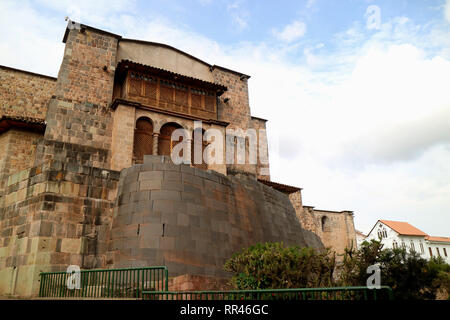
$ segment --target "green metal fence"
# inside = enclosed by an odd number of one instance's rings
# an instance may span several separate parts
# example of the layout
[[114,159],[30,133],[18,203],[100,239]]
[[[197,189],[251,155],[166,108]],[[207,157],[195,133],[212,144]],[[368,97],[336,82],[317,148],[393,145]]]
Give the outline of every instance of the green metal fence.
[[[82,298],[142,298],[142,292],[161,291],[168,291],[168,269],[164,266],[156,266],[152,267],[133,268],[115,269],[104,269],[82,270],[78,274],[63,272],[45,272],[40,274],[40,284],[39,297]],[[79,288],[70,289],[67,284],[69,276],[75,277],[79,277]]]
[[370,289],[366,287],[336,287],[324,288],[276,289],[254,290],[218,291],[203,291],[181,292],[157,291],[143,291],[143,299],[146,300],[394,300],[392,289],[387,286],[382,286],[378,289]]

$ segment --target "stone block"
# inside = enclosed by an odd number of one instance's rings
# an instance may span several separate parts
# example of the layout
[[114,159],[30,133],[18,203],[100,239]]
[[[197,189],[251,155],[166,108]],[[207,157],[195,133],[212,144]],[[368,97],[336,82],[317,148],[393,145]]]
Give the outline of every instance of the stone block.
[[177,218],[177,225],[182,226],[189,226],[189,216],[186,214],[182,213],[178,213]]
[[176,241],[174,237],[161,237],[160,240],[160,249],[165,250],[175,250],[176,246]]
[[169,171],[180,171],[180,165],[176,165],[171,163],[160,163],[156,164],[157,163],[153,164],[153,168],[154,170]]
[[140,172],[139,175],[139,181],[150,180],[162,180],[163,178],[163,171],[147,171],[143,172]]
[[164,181],[169,182],[176,182],[181,183],[181,173],[176,171],[164,171]]
[[160,237],[162,235],[142,235],[144,236],[140,237],[139,247],[143,248],[147,248],[158,249],[160,245],[159,243]]
[[176,201],[181,200],[181,195],[179,191],[161,190],[153,190],[151,193],[151,200],[171,200]]
[[195,174],[195,168],[191,167],[187,165],[180,165],[180,169],[181,173],[185,173],[193,175]]
[[61,252],[70,253],[80,253],[81,245],[81,239],[74,239],[66,238],[61,240]]
[[177,213],[173,212],[169,212],[165,211],[167,212],[161,212],[161,222],[167,225],[176,225],[177,217]]
[[160,199],[161,200],[157,200],[153,201],[153,211],[156,212],[174,212],[174,201],[170,200]]
[[163,180],[162,184],[161,185],[161,190],[166,190],[179,191],[183,191],[184,187],[183,186],[179,181],[175,182],[173,181],[169,181]]
[[140,181],[139,188],[139,190],[143,191],[146,190],[160,190],[162,185],[162,181],[160,180],[142,180],[144,181]]
[[141,237],[156,236],[162,236],[163,232],[163,224],[161,223],[152,223],[148,224],[145,224],[140,226],[140,233]]
[[163,156],[155,155],[144,155],[143,159],[143,163],[146,164],[160,163],[164,163],[165,160]]

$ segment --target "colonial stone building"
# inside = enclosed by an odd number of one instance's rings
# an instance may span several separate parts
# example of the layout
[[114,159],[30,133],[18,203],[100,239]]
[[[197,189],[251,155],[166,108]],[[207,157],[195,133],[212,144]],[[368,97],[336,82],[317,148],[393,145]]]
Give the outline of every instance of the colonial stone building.
[[[355,234],[352,213],[316,210],[302,205],[301,189],[270,181],[269,164],[263,155],[267,150],[265,131],[266,120],[251,116],[248,95],[248,75],[205,62],[175,48],[163,44],[122,38],[118,35],[69,21],[63,40],[65,44],[64,56],[57,78],[0,66],[0,295],[32,296],[37,294],[40,271],[65,271],[68,265],[79,265],[82,269],[168,265],[170,277],[192,275],[199,279],[220,279],[228,276],[221,268],[225,260],[243,247],[262,241],[276,241],[319,248],[330,246],[339,252],[355,243]],[[178,127],[194,134],[185,143],[194,150],[193,136],[211,129],[223,134],[223,145],[238,149],[244,145],[245,163],[222,161],[211,162],[203,160],[195,164],[173,164],[169,156],[179,141],[172,140],[172,134]],[[259,153],[256,163],[249,161],[249,137],[234,136],[230,142],[225,132],[230,129],[256,129]],[[206,151],[210,142],[203,138],[199,148]],[[204,289],[210,281],[197,281],[197,287]],[[195,127],[202,120],[202,128]]]

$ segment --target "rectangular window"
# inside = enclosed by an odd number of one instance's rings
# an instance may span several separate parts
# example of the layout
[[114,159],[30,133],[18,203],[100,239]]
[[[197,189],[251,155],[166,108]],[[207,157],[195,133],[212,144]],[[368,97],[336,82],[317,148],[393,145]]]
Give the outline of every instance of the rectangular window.
[[429,246],[429,251],[431,258],[433,256],[432,251],[432,250]]
[[413,242],[411,240],[410,249],[411,247],[411,251],[415,251],[415,247]]
[[444,253],[445,257],[447,257],[447,253],[446,248],[443,248]]
[[422,255],[424,252],[424,247],[422,243],[420,243],[420,247]]
[[440,252],[438,247],[436,247],[436,251],[439,257],[440,257]]

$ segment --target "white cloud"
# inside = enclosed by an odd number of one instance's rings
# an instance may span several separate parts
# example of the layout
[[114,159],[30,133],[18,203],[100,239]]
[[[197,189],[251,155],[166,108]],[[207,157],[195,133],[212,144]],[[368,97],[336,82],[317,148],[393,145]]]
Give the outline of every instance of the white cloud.
[[232,3],[227,5],[227,10],[229,14],[232,19],[233,23],[237,28],[238,31],[242,31],[248,27],[249,13],[242,5],[242,1],[238,0]]
[[448,21],[446,22],[450,22],[450,0],[446,0],[444,7],[444,13],[445,19]]
[[308,0],[306,4],[306,8],[310,8],[315,4],[316,0]]
[[287,43],[294,41],[304,36],[306,32],[306,24],[300,21],[295,21],[290,24],[285,26],[283,30],[281,31],[273,31],[274,34],[276,38]]

